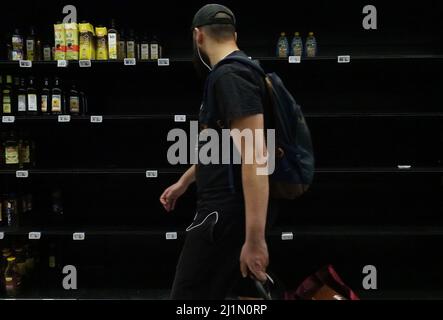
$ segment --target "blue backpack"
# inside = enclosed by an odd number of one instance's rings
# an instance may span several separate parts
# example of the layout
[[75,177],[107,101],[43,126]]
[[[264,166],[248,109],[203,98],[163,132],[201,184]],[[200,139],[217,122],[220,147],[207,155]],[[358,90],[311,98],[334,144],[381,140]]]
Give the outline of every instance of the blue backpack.
[[[231,62],[238,62],[250,67],[255,70],[263,76],[271,99],[271,108],[273,116],[276,136],[276,143],[275,168],[269,179],[270,197],[276,199],[295,199],[299,197],[307,191],[312,183],[314,174],[314,158],[312,142],[310,132],[300,107],[296,102],[290,93],[285,87],[281,79],[274,73],[266,74],[259,64],[245,57],[233,56],[224,59],[218,63],[211,73],[206,84],[205,93],[205,99],[214,97],[211,92],[217,78],[216,71],[218,66]],[[205,112],[206,119],[216,112],[214,106]],[[209,101],[209,105],[215,106],[215,101]]]

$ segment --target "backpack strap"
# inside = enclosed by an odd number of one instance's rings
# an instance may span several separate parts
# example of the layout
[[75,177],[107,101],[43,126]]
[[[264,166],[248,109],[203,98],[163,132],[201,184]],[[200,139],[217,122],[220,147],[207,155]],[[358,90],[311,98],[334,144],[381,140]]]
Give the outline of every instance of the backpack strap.
[[249,66],[254,69],[258,72],[264,77],[266,77],[266,74],[262,67],[256,62],[248,58],[240,56],[230,56],[232,57],[227,57],[223,59],[213,67],[215,69],[222,65],[227,63],[236,61],[237,62],[242,63]]

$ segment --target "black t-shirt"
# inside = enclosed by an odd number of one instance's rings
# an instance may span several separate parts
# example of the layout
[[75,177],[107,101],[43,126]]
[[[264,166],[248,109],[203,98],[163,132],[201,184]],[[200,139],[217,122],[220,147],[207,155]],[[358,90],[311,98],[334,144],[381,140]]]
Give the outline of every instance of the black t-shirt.
[[[200,122],[200,128],[208,128],[215,129],[219,134],[219,141],[220,153],[222,152],[221,145],[221,128],[230,129],[230,123],[233,119],[246,116],[264,113],[268,99],[264,79],[257,71],[246,65],[234,61],[222,65],[217,68],[217,72],[218,76],[212,91],[215,99],[220,119],[212,119],[206,124]],[[197,208],[216,206],[225,203],[235,203],[241,206],[244,206],[241,171],[241,164],[222,164],[222,159],[220,154],[219,164],[203,164],[199,161],[197,165],[196,179],[197,189]],[[247,55],[241,51],[235,51],[228,56],[242,56],[247,57]],[[199,142],[198,151],[208,142]],[[231,162],[233,153],[232,149],[233,143],[231,138]],[[200,113],[204,112],[205,104],[203,103]]]

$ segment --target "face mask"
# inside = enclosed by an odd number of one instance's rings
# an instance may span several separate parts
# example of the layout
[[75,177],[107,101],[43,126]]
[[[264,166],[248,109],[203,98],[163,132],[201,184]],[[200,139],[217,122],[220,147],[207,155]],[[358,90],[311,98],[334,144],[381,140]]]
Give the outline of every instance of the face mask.
[[206,78],[209,73],[212,69],[206,61],[209,61],[208,57],[203,53],[200,50],[197,45],[195,41],[194,40],[193,47],[193,64],[196,71],[199,77],[202,79]]

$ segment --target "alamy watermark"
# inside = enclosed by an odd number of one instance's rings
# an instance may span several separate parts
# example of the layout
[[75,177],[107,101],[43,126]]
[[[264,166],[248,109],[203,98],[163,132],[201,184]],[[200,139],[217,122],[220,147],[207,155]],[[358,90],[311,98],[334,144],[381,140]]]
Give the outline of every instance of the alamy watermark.
[[[205,165],[214,164],[257,164],[256,175],[270,175],[274,172],[275,166],[275,129],[266,129],[266,142],[265,139],[265,129],[259,129],[221,129],[221,135],[217,130],[210,128],[203,129],[199,134],[199,126],[198,121],[190,121],[190,133],[189,137],[185,130],[177,128],[170,130],[167,136],[167,142],[176,142],[169,147],[167,154],[168,163],[172,165],[183,164],[201,164]],[[200,149],[198,147],[198,142],[205,142]],[[239,149],[244,151],[239,153]],[[243,162],[241,155],[243,153]]]

